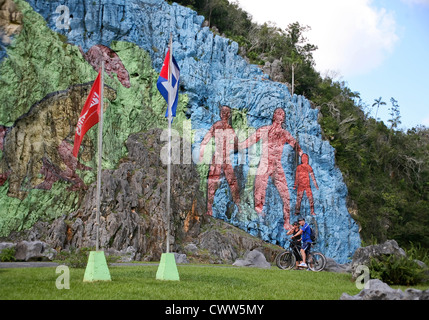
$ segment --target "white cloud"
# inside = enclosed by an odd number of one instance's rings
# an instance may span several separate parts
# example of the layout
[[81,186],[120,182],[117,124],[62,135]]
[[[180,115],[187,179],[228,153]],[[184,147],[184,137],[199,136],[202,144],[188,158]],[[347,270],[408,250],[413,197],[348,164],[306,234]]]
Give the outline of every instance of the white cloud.
[[367,73],[379,66],[393,49],[398,39],[396,32],[396,24],[393,14],[384,9],[374,7],[371,0],[299,0],[263,0],[239,0],[240,6],[252,15],[255,22],[274,21],[280,28],[286,28],[288,24],[297,21],[302,25],[308,25],[313,29],[306,34],[310,43],[317,45],[318,49],[314,54],[317,69],[321,72],[328,70],[334,70],[347,77]]

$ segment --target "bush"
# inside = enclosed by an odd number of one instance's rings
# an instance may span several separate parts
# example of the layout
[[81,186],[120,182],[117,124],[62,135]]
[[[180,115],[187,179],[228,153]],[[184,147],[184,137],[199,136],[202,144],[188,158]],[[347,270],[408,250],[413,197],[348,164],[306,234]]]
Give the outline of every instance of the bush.
[[[85,268],[87,264],[90,251],[95,251],[95,248],[82,247],[84,248],[72,248],[68,251],[63,250],[58,254],[56,258],[56,262],[61,263],[68,266],[72,268]],[[107,256],[106,261],[108,265],[117,261],[121,258],[117,256]]]
[[410,259],[420,260],[421,261],[427,265],[429,265],[429,249],[423,247],[418,243],[416,246],[414,243],[410,243],[410,247],[406,252]]
[[85,268],[87,264],[89,253],[92,249],[93,248],[88,248],[86,247],[78,249],[73,247],[68,251],[64,251],[66,250],[61,251],[56,257],[56,262],[61,263],[68,266],[72,268]]
[[425,280],[425,272],[415,261],[407,257],[399,257],[392,255],[385,255],[377,258],[371,258],[369,269],[370,269],[370,277],[374,279],[378,279],[390,285],[415,285]]
[[10,247],[12,248],[7,248],[3,249],[0,253],[0,262],[11,262],[15,261],[15,247]]

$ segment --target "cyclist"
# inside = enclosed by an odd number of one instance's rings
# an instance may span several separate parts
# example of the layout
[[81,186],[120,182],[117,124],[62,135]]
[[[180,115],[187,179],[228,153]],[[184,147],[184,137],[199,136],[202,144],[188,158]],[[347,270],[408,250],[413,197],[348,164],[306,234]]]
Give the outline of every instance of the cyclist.
[[[292,240],[293,244],[297,250],[293,250],[293,254],[295,255],[296,259],[296,269],[298,269],[298,266],[300,258],[299,251],[301,248],[301,237],[299,236],[294,239],[292,236]],[[287,235],[291,235],[292,234],[294,236],[300,231],[298,222],[295,221],[292,225],[292,227],[287,233]]]
[[306,223],[304,218],[300,217],[298,220],[299,225],[301,226],[299,231],[291,237],[296,238],[302,235],[301,239],[302,243],[301,248],[301,255],[303,260],[301,262],[298,266],[299,267],[307,267],[306,260],[306,254],[309,250],[312,244],[311,237],[310,239],[311,233],[310,226]]

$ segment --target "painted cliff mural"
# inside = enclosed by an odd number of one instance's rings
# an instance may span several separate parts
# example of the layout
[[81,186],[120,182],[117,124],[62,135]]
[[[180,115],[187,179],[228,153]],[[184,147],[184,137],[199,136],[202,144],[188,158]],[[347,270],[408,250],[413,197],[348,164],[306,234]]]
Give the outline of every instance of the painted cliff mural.
[[[34,0],[15,0],[23,31],[17,30],[10,34],[10,41],[0,43],[0,68],[2,75],[0,94],[4,107],[0,111],[0,194],[2,205],[0,212],[0,236],[13,230],[31,227],[38,219],[52,219],[78,209],[81,192],[95,180],[95,134],[89,132],[82,143],[83,148],[77,160],[70,161],[73,132],[90,83],[96,76],[96,67],[101,60],[106,61],[106,85],[109,102],[105,120],[103,169],[116,170],[129,151],[126,142],[131,134],[165,127],[165,103],[156,88],[156,83],[165,55],[171,32],[175,58],[181,70],[178,110],[172,126],[192,143],[183,158],[193,159],[185,164],[195,167],[199,174],[200,188],[206,196],[205,213],[234,225],[265,241],[283,246],[287,245],[286,231],[298,216],[303,216],[318,233],[317,249],[341,263],[346,262],[360,245],[358,227],[346,207],[347,190],[340,171],[335,164],[334,149],[322,137],[318,119],[319,111],[303,96],[291,95],[286,84],[271,81],[257,66],[247,63],[238,53],[238,44],[203,27],[204,18],[187,8],[161,0],[99,1],[79,0],[48,1]],[[21,132],[34,130],[32,143],[26,144],[29,137]],[[40,130],[47,124],[51,126],[49,132]],[[13,138],[16,146],[27,146],[11,150]],[[128,212],[135,213],[135,207],[130,207]],[[31,68],[22,69],[27,63]]]

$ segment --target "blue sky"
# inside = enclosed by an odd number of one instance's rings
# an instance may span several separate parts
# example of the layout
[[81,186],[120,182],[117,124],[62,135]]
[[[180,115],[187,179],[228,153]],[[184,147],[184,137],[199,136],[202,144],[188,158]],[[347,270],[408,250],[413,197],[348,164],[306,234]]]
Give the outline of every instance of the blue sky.
[[378,117],[388,125],[390,101],[392,97],[397,100],[400,107],[402,125],[399,128],[406,129],[421,125],[429,126],[429,54],[429,0],[292,0],[263,0],[263,7],[260,0],[238,0],[239,5],[252,15],[254,22],[261,23],[271,21],[283,29],[290,23],[297,21],[304,25],[309,25],[312,29],[306,33],[309,42],[318,46],[318,50],[314,54],[317,69],[323,75],[327,74],[337,80],[345,81],[351,90],[359,92],[363,101],[368,107],[371,116],[375,118],[375,109],[371,108],[373,101],[381,96],[386,105],[379,108]]

